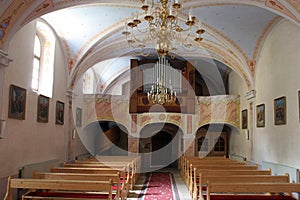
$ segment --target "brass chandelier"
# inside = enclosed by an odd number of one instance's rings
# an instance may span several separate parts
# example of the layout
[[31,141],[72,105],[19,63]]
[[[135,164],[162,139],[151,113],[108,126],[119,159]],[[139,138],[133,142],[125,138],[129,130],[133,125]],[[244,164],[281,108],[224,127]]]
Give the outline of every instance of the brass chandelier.
[[[159,57],[163,57],[176,51],[180,47],[189,52],[194,47],[192,39],[198,44],[203,38],[200,36],[206,31],[203,29],[199,29],[195,28],[196,18],[193,14],[192,8],[190,8],[189,14],[185,22],[184,28],[178,16],[179,10],[183,5],[178,0],[174,0],[173,5],[168,5],[168,0],[160,0],[161,6],[155,5],[154,0],[151,1],[150,6],[147,0],[143,0],[143,2],[141,9],[145,12],[139,16],[139,13],[134,14],[133,19],[125,23],[125,29],[122,34],[126,36],[126,41],[136,54],[146,56],[150,55],[151,51],[148,49],[154,48],[154,44]],[[144,20],[141,20],[142,16]]]
[[164,55],[164,57],[159,57],[159,59],[154,68],[150,70],[148,75],[149,75],[156,78],[157,76],[157,82],[153,85],[152,85],[150,90],[147,93],[148,101],[152,103],[153,104],[158,104],[162,105],[167,104],[171,104],[176,103],[176,91],[173,90],[172,82],[176,84],[177,86],[176,81],[181,80],[181,77],[178,72],[177,74],[175,69],[171,67],[171,66]]

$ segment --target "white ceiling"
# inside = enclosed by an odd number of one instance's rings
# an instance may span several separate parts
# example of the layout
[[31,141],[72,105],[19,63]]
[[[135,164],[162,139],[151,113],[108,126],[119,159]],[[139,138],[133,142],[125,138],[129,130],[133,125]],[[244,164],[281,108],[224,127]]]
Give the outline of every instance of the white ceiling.
[[[122,62],[122,66],[118,65],[110,66],[116,69],[111,69],[107,70],[107,67],[100,67],[102,61],[113,58],[134,56],[126,43],[125,38],[122,34],[124,28],[125,22],[131,18],[133,12],[144,12],[139,8],[142,4],[140,0],[106,0],[84,1],[52,0],[53,11],[41,16],[53,29],[60,38],[64,48],[67,59],[73,61],[73,66],[68,67],[74,71],[82,73],[88,68],[101,62],[97,68],[109,71],[106,74],[100,71],[97,73],[107,77],[99,77],[103,80],[108,80],[125,70],[122,68],[129,68],[129,64]],[[196,52],[187,55],[196,59],[201,59],[201,57],[213,57],[218,60],[228,60],[227,65],[243,77],[250,77],[251,73],[247,64],[248,61],[256,62],[256,54],[265,35],[274,24],[274,21],[283,18],[269,9],[256,6],[260,2],[248,1],[247,5],[243,2],[236,0],[227,1],[217,0],[191,0],[184,2],[179,14],[180,19],[185,19],[189,12],[190,7],[193,6],[193,13],[198,20],[196,26],[206,29],[203,44]],[[8,7],[11,0],[0,2],[0,11]],[[186,52],[181,48],[178,55],[185,56]],[[234,61],[238,66],[230,66]],[[36,7],[40,6],[40,3],[36,3]],[[154,1],[159,5],[158,0]],[[225,58],[226,54],[230,57]],[[85,5],[81,2],[87,2]]]

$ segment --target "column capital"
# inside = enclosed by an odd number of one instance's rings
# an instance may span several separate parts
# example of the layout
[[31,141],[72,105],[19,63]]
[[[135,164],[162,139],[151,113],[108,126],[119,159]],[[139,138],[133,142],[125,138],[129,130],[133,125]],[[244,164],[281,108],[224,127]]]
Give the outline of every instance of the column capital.
[[9,63],[13,61],[11,58],[9,58],[7,53],[0,49],[0,67],[8,67]]
[[256,90],[253,89],[253,90],[248,91],[245,96],[248,101],[251,102],[255,100],[256,96]]
[[77,94],[76,94],[74,90],[70,89],[68,89],[67,88],[66,93],[67,98],[71,99],[72,101],[72,99],[77,97],[79,95]]

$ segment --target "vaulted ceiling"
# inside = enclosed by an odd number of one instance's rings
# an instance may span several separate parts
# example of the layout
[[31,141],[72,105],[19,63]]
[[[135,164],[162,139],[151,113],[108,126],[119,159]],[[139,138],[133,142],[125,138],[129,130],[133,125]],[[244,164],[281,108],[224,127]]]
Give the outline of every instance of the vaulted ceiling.
[[[18,30],[32,20],[40,18],[49,24],[58,36],[63,47],[70,74],[70,85],[87,69],[97,64],[104,67],[98,67],[108,74],[115,75],[123,72],[128,65],[113,65],[109,70],[107,66],[107,60],[117,58],[135,56],[127,44],[125,38],[122,34],[125,22],[132,18],[132,13],[142,13],[141,6],[143,1],[137,0],[47,0],[43,1],[33,0],[0,0],[0,47],[5,51],[8,47],[9,41]],[[180,19],[185,19],[191,7],[193,7],[193,13],[197,19],[196,26],[206,29],[204,39],[196,51],[191,53],[179,50],[178,55],[192,59],[210,58],[222,62],[242,77],[250,89],[254,86],[255,69],[260,50],[267,36],[278,23],[284,18],[290,20],[299,25],[300,21],[300,1],[284,0],[185,0],[179,14]],[[154,0],[155,4],[159,5],[159,0]],[[172,4],[173,0],[169,0]]]

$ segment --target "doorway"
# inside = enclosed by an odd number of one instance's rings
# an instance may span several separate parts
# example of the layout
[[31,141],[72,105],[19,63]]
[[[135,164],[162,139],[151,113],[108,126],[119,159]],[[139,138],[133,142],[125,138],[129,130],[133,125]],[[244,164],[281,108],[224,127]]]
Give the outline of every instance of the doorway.
[[142,170],[152,171],[158,169],[165,167],[177,167],[177,161],[181,154],[181,149],[183,133],[179,127],[173,124],[167,123],[154,123],[147,125],[141,130],[139,142],[139,152],[141,156]]
[[171,163],[172,163],[171,159],[172,151],[172,145],[168,145],[172,142],[172,135],[164,131],[160,131],[151,138],[152,146],[151,165],[154,166],[158,166],[162,165],[163,166],[167,166]]
[[228,137],[231,131],[230,127],[226,125],[220,124],[209,124],[198,129],[195,140],[195,155],[200,157],[213,156],[224,156],[228,157],[229,141]]

